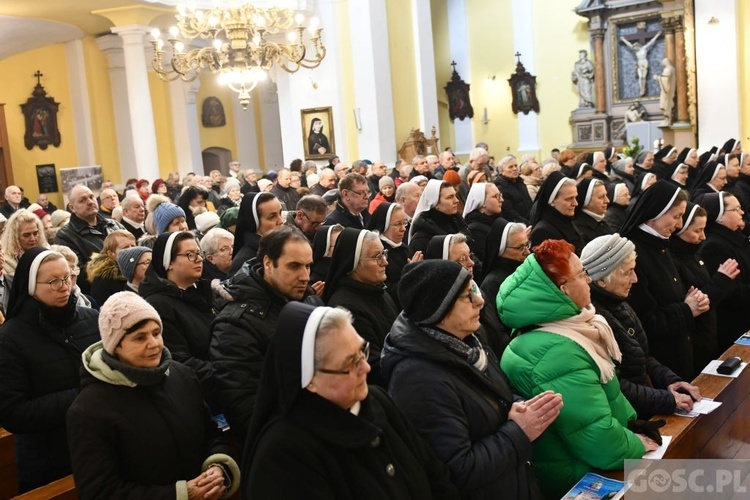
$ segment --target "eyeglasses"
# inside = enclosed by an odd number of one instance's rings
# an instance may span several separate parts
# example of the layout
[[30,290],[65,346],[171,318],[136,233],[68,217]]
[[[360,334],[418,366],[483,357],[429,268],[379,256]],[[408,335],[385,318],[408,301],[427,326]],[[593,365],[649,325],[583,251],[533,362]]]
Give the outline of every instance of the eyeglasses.
[[80,273],[80,268],[76,266],[72,268],[71,267],[70,276],[73,278],[78,277]]
[[308,221],[311,224],[312,228],[317,228],[321,226],[325,221],[325,219],[324,219],[320,221],[313,221],[310,217],[305,211],[301,210],[300,211],[302,214]]
[[481,291],[475,281],[472,280],[470,283],[470,287],[467,294],[462,296],[462,298],[467,298],[471,304],[474,304],[474,297],[482,297]]
[[487,197],[489,198],[493,198],[499,201],[500,201],[504,199],[502,194],[500,193],[496,193],[498,194],[494,194]]
[[531,244],[530,242],[526,243],[527,244],[516,246],[508,246],[507,249],[511,249],[519,251],[525,253],[530,253],[531,249]]
[[347,190],[361,197],[365,198],[369,198],[369,197],[371,194],[372,193],[368,190],[363,191]]
[[394,223],[393,223],[389,225],[396,228],[400,228],[399,229],[407,226],[407,225],[406,221],[400,221],[402,222]]
[[386,265],[387,263],[388,254],[389,250],[385,249],[383,251],[374,257],[368,258],[362,258],[359,260],[376,260],[379,265]]
[[151,260],[145,260],[147,261],[137,263],[136,265],[141,266],[148,267],[149,264],[150,266]]
[[60,291],[64,285],[70,287],[72,283],[72,278],[75,277],[71,274],[67,274],[64,278],[57,278],[47,281],[42,282],[38,281],[35,283],[40,284],[46,284],[54,291]]
[[476,258],[473,254],[468,254],[470,255],[461,255],[456,262],[464,266],[470,262],[474,265]]
[[726,209],[725,212],[738,212],[738,213],[742,211],[742,210],[740,206],[730,209]]
[[369,358],[370,350],[370,346],[369,342],[365,342],[360,349],[357,356],[351,363],[348,369],[344,370],[336,370],[321,368],[317,369],[317,371],[322,373],[336,375],[348,375],[352,372],[357,372],[360,368],[365,360]]
[[199,252],[187,252],[185,253],[177,253],[176,256],[185,256],[189,261],[194,263],[198,261],[199,260],[203,261],[203,255]]
[[220,247],[217,252],[218,253],[223,253],[232,252],[233,250],[233,245],[227,245]]

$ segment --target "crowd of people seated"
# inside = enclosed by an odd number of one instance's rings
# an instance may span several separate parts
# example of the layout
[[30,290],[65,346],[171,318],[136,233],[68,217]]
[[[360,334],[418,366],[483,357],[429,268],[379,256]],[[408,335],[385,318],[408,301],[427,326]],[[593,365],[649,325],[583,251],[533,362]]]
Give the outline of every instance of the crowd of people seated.
[[486,144],[479,143],[462,166],[451,151],[397,162],[390,174],[384,163],[359,160],[348,166],[333,156],[325,169],[296,159],[289,168],[263,175],[232,162],[228,174],[128,180],[122,194],[106,182],[98,197],[83,184],[69,190],[65,209],[57,209],[44,194],[30,204],[18,186],[8,186],[0,212],[0,425],[14,434],[19,487],[22,493],[72,474],[80,498],[226,498],[239,492],[243,498],[558,498],[591,469],[615,470],[659,446],[649,417],[691,409],[702,393],[690,381],[750,327],[750,226],[750,159],[736,140],[702,153],[670,146],[621,158],[613,148],[580,154],[566,149],[550,159],[492,157]]

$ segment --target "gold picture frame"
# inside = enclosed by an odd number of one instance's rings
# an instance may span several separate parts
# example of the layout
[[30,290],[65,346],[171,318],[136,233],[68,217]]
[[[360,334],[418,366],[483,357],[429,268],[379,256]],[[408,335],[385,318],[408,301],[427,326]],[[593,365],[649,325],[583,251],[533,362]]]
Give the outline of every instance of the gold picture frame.
[[335,154],[334,129],[332,113],[332,107],[321,107],[317,108],[301,109],[301,121],[303,137],[304,156],[306,160],[327,160]]

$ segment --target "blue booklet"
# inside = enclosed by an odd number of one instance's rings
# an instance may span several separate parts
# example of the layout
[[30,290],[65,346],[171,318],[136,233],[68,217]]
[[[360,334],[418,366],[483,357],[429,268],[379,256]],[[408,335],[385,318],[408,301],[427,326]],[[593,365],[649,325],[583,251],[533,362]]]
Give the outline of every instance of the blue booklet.
[[746,345],[750,345],[750,332],[746,332],[738,338],[735,342],[735,344]]
[[588,473],[571,488],[562,500],[592,500],[609,499],[614,500],[622,498],[626,490],[626,482],[611,479],[592,473]]

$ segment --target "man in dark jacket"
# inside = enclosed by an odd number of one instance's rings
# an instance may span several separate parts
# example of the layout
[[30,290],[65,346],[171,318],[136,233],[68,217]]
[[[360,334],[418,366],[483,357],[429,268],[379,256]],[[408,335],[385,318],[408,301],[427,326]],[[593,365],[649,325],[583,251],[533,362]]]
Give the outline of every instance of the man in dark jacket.
[[336,175],[333,169],[325,168],[321,170],[319,181],[316,185],[312,186],[311,190],[311,194],[322,196],[327,192],[332,189],[336,189]]
[[282,203],[285,208],[283,209],[290,211],[295,210],[300,199],[300,195],[291,185],[291,171],[287,169],[281,169],[278,173],[277,182],[271,190],[271,193],[275,195]]
[[305,300],[316,305],[323,305],[322,301],[313,295],[308,283],[312,261],[312,248],[304,235],[295,228],[283,227],[268,234],[261,239],[257,257],[249,261],[224,285],[228,294],[233,298],[215,319],[211,327],[210,358],[213,365],[216,388],[215,398],[218,406],[215,410],[224,414],[239,445],[243,444],[253,411],[264,359],[282,308],[290,300]]
[[288,214],[286,224],[297,228],[304,233],[311,245],[317,230],[325,221],[327,212],[327,205],[323,198],[316,195],[306,195],[301,198],[296,207],[296,211]]
[[5,200],[0,207],[0,213],[9,219],[14,212],[20,208],[24,208],[30,206],[27,204],[23,205],[23,192],[18,186],[12,185],[7,187],[4,194],[5,196]]
[[500,166],[502,169],[495,182],[504,197],[503,212],[503,217],[512,222],[528,222],[532,201],[525,184],[519,173],[518,161],[513,157],[506,157],[504,165],[501,160]]
[[125,229],[135,236],[136,242],[145,232],[144,223],[146,215],[144,203],[140,196],[134,195],[125,196],[121,203],[122,211],[122,219],[121,223]]
[[381,161],[377,161],[372,165],[371,170],[371,175],[367,177],[370,193],[371,191],[370,200],[380,191],[379,182],[382,177],[386,175],[386,167],[385,163]]
[[370,219],[370,215],[367,211],[370,194],[368,187],[367,179],[362,175],[354,173],[350,173],[343,177],[339,183],[340,201],[336,203],[336,208],[329,214],[324,223],[326,225],[340,224],[345,227],[352,227],[358,229],[365,229]]
[[124,228],[121,224],[113,220],[102,217],[99,213],[99,207],[93,192],[85,185],[75,185],[69,193],[69,208],[72,213],[70,220],[57,234],[56,243],[67,246],[76,253],[81,271],[78,284],[84,293],[89,293],[90,285],[86,273],[86,267],[93,252],[101,252],[105,238],[113,231]]

